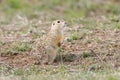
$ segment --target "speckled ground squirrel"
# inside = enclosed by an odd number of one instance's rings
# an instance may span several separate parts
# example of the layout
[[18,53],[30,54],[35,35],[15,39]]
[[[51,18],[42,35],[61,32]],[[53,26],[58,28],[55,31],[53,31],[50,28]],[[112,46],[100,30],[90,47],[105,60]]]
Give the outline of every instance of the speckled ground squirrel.
[[66,27],[66,22],[62,20],[54,20],[56,21],[52,21],[54,22],[52,23],[50,31],[49,30],[48,34],[37,40],[36,39],[36,44],[35,53],[39,54],[37,56],[40,61],[41,64],[49,64],[53,63],[53,62],[56,57],[57,53],[57,49],[62,41],[64,37],[64,31]]

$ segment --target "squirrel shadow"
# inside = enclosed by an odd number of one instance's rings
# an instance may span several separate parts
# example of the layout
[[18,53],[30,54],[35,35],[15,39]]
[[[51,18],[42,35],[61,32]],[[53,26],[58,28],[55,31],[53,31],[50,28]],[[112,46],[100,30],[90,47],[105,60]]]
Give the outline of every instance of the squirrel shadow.
[[55,62],[61,62],[59,61],[68,62],[72,62],[76,60],[77,55],[73,54],[64,54],[60,55],[61,54],[57,55],[57,56],[54,61]]

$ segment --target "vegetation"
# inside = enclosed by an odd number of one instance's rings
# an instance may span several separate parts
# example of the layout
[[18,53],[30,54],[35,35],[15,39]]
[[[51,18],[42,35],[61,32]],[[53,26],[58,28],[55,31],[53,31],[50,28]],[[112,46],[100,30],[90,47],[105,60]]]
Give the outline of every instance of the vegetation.
[[[120,80],[120,4],[119,0],[63,0],[25,0],[0,0],[0,80],[49,80],[57,80],[55,79],[62,80],[104,80]],[[34,49],[33,43],[35,39],[40,37],[48,32],[50,28],[51,22],[57,19],[63,19],[67,21],[68,25],[68,29],[65,35],[66,39],[58,50],[58,55],[55,61],[52,65],[43,65],[37,64],[36,59],[32,54],[31,50]]]

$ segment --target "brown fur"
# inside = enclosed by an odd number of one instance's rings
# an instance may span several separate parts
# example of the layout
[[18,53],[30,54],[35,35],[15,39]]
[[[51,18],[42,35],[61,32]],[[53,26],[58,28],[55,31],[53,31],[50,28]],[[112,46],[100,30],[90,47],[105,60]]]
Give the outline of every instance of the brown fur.
[[[35,51],[37,54],[39,60],[41,64],[48,64],[46,63],[50,64],[53,63],[54,60],[57,54],[57,49],[61,42],[62,42],[63,38],[63,31],[64,33],[63,29],[66,25],[65,21],[58,20],[55,21],[53,22],[51,28],[50,32],[48,34],[37,40],[36,41],[36,49],[35,47],[36,50]],[[58,21],[59,21],[61,22],[59,23]]]

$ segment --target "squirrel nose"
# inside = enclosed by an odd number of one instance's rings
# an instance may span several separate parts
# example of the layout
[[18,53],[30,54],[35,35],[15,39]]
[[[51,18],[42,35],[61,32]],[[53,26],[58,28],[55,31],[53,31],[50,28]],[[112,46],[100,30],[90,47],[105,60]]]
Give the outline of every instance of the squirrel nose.
[[67,25],[66,21],[65,24]]
[[64,20],[64,24],[67,25],[67,24]]
[[67,27],[67,23],[65,22],[64,23]]

